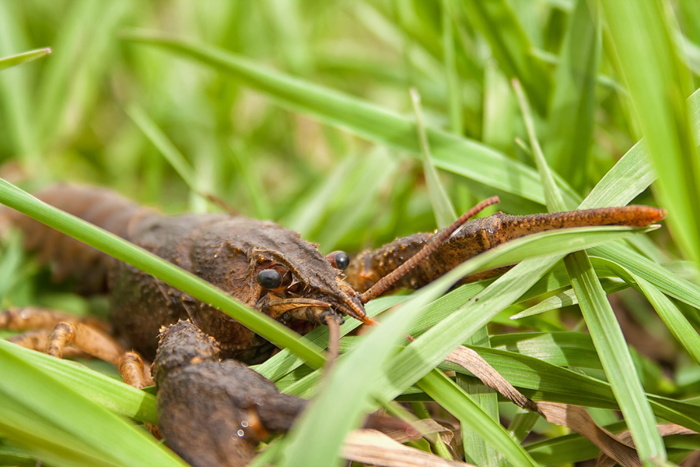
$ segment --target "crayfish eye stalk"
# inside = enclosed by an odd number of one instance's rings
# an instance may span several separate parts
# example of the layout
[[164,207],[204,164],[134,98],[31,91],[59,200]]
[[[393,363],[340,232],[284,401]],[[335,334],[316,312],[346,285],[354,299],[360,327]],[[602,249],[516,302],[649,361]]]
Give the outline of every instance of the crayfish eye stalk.
[[326,256],[326,260],[335,268],[341,270],[345,270],[349,266],[350,260],[349,255],[343,251],[334,251]]
[[500,202],[498,195],[487,199],[479,203],[461,216],[449,226],[432,236],[422,249],[393,271],[382,278],[369,289],[360,295],[360,301],[364,304],[382,294],[394,284],[403,276],[409,272],[436,251],[443,244],[450,238],[452,234],[471,218],[487,207]]

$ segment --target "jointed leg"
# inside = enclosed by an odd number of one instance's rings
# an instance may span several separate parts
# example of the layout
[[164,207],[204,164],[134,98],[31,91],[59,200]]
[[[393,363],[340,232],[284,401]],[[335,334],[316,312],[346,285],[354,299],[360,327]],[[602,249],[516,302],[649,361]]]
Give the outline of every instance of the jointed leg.
[[[49,330],[37,330],[35,331],[28,331],[9,337],[7,340],[23,347],[40,352],[45,352],[50,332]],[[91,358],[92,356],[74,347],[67,347],[63,349],[63,356],[70,358]]]
[[12,336],[9,340],[24,347],[48,353],[55,356],[85,357],[90,355],[116,364],[119,356],[125,352],[109,335],[109,325],[91,317],[81,317],[59,311],[34,307],[25,308],[12,308],[0,314],[0,328],[4,329],[28,332]]
[[77,322],[61,322],[56,325],[48,338],[45,351],[47,354],[61,358],[63,355],[64,348],[71,345],[93,356],[111,363],[118,366],[120,357],[126,352],[112,337],[105,333],[88,325]]
[[133,351],[128,351],[119,358],[118,370],[124,382],[139,389],[153,385],[154,381],[151,374],[150,366],[145,363],[140,355]]
[[33,307],[15,307],[0,313],[0,329],[15,330],[15,331],[34,330],[42,329],[47,330],[52,330],[59,322],[78,322],[86,324],[108,333],[109,326],[105,323],[92,317],[81,317],[71,314],[49,309]]

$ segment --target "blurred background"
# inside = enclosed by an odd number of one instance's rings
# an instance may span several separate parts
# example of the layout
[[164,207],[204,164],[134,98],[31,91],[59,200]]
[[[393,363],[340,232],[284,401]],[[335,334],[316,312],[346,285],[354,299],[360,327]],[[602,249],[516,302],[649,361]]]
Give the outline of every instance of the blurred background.
[[[675,167],[676,173],[658,173],[665,186],[678,188],[675,198],[658,189],[643,190],[657,177],[650,162],[630,179],[607,181],[607,191],[642,188],[634,203],[658,205],[670,211],[663,229],[633,240],[635,248],[684,279],[697,279],[700,231],[696,205],[700,188],[700,160],[695,143],[700,105],[696,91],[700,63],[700,1],[649,2],[644,18],[616,14],[617,5],[633,5],[630,1],[544,0],[435,1],[411,0],[209,0],[205,1],[67,0],[0,0],[0,58],[48,46],[51,55],[0,72],[0,176],[32,192],[55,182],[100,185],[170,214],[227,210],[252,217],[274,220],[318,243],[323,254],[338,249],[354,252],[441,225],[435,186],[421,153],[431,152],[442,185],[457,214],[489,195],[501,195],[500,210],[517,215],[546,211],[543,190],[511,79],[520,80],[545,158],[558,177],[568,207],[573,210],[624,154],[643,151],[636,143],[644,136],[658,167]],[[631,344],[656,363],[647,380],[647,390],[697,396],[700,373],[641,295],[629,289],[611,298]],[[34,262],[24,260],[19,238],[10,238],[0,253],[0,276],[13,278],[0,284],[4,304],[50,306],[80,312],[101,307],[56,288]],[[572,320],[556,316],[537,330],[582,329],[577,309]],[[159,43],[165,37],[182,41],[194,48],[187,53]],[[421,127],[429,130],[430,148],[421,147]],[[410,95],[413,88],[422,100],[418,111]],[[507,309],[500,322],[511,324],[508,317],[519,310]],[[667,380],[677,367],[678,388]],[[697,327],[697,309],[685,312]]]
[[[554,81],[557,55],[565,53],[568,25],[577,1],[494,2],[508,11],[480,11],[479,2],[367,1],[177,1],[4,1],[0,1],[0,55],[6,56],[41,47],[51,47],[51,56],[3,72],[0,76],[0,155],[3,176],[30,189],[52,182],[78,182],[112,187],[132,198],[173,213],[214,208],[192,192],[192,183],[200,193],[215,195],[244,215],[277,220],[320,243],[326,252],[337,248],[352,250],[390,240],[396,236],[436,227],[418,159],[285,109],[228,75],[150,46],[125,40],[125,35],[137,30],[154,31],[216,47],[246,57],[258,64],[348,94],[385,109],[413,118],[409,88],[416,88],[421,97],[425,124],[476,140],[518,162],[533,165],[514,140],[525,135],[507,77],[517,68],[538,117],[557,112]],[[564,142],[569,135],[556,117],[541,125],[543,134],[563,134],[545,142],[556,168],[583,195],[636,140],[625,118],[618,84],[605,75],[610,65],[597,51],[601,73],[590,108],[574,109],[581,123],[577,141]],[[441,177],[458,211],[498,190],[445,173]],[[159,138],[182,155],[191,178],[189,187],[154,142]],[[510,196],[501,208],[518,214],[543,210],[543,206]],[[493,42],[506,40],[502,47],[513,47],[511,57],[501,57]],[[509,64],[522,50],[528,51],[527,62]],[[501,26],[501,37],[489,37],[488,31]],[[683,7],[692,9],[691,2],[678,2]],[[577,163],[556,163],[556,157]]]

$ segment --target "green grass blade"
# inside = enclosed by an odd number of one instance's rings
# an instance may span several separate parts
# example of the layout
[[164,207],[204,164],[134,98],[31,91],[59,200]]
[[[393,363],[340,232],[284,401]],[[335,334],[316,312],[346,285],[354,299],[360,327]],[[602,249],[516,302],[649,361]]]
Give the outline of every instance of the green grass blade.
[[516,122],[521,120],[517,112],[512,89],[507,79],[493,62],[486,67],[485,73],[483,123],[482,140],[486,145],[503,150],[511,147],[513,141],[516,137]]
[[530,110],[529,103],[518,81],[513,81],[513,85],[517,99],[519,103],[535,161],[544,189],[547,208],[551,212],[559,212],[567,210],[566,204],[554,179],[554,175],[547,164],[546,160],[537,137],[533,116]]
[[[597,207],[607,207],[625,205],[650,186],[656,179],[656,173],[644,145],[640,142],[632,147],[603,177],[590,192],[578,207],[580,209],[587,209]],[[622,179],[626,183],[619,183]]]
[[539,258],[525,261],[512,269],[490,285],[473,299],[419,337],[392,359],[387,376],[389,381],[383,388],[381,395],[386,400],[395,398],[406,388],[422,377],[443,360],[446,355],[463,342],[478,329],[484,326],[502,309],[510,305],[554,265],[558,258]]
[[0,70],[38,59],[50,54],[52,49],[48,48],[42,48],[14,55],[0,59]]
[[443,58],[445,70],[445,79],[448,91],[448,100],[447,105],[449,112],[450,129],[452,133],[459,134],[463,133],[462,103],[459,72],[457,68],[455,46],[455,42],[453,22],[455,17],[455,13],[451,0],[442,0],[441,5],[441,11]]
[[[38,132],[34,125],[34,119],[33,112],[36,105],[34,91],[31,86],[32,79],[36,71],[33,66],[4,70],[0,77],[0,102],[5,103],[2,107],[3,115],[3,124],[6,129],[6,136],[10,141],[19,161],[31,167],[36,167],[38,163],[39,151]],[[20,5],[13,2],[0,2],[0,55],[9,55],[28,49],[26,33],[20,26],[19,21],[15,20],[21,10]]]
[[[303,362],[287,349],[281,351],[260,365],[255,366],[256,371],[271,380],[276,381],[299,367]],[[387,296],[372,301],[367,304],[366,309],[368,316],[375,318],[380,313],[393,306],[406,300],[406,297],[396,296]],[[328,344],[329,336],[327,327],[319,327],[304,336],[317,345],[324,347]],[[348,320],[341,326],[340,335],[345,336],[359,327],[361,323],[355,320]]]
[[[443,293],[450,284],[432,284],[416,293],[412,300],[399,306],[396,312],[383,321],[363,340],[363,344],[337,362],[322,382],[323,390],[304,412],[289,435],[282,465],[333,465],[339,455],[342,444],[348,432],[360,425],[363,416],[371,410],[373,401],[372,397],[377,385],[381,380],[385,365],[413,320],[424,305]],[[331,430],[325,422],[331,412],[336,421]],[[316,448],[308,449],[308,439],[315,440]],[[363,377],[357,378],[360,373]]]
[[[591,191],[580,205],[578,209],[585,209],[595,207],[602,207],[622,205],[626,205],[656,180],[656,173],[647,149],[641,140],[631,148],[605,175]],[[698,128],[700,121],[700,90],[696,90],[688,99],[688,105],[693,124]],[[619,183],[623,179],[626,183]]]
[[254,152],[239,140],[235,139],[231,145],[231,155],[237,171],[243,178],[246,189],[246,194],[249,198],[253,206],[253,217],[260,219],[272,219],[272,211],[266,190],[262,183],[260,174],[256,172],[253,162],[255,158]]
[[[539,358],[534,358],[528,355],[488,348],[471,346],[508,381],[533,400],[544,400],[605,409],[619,410],[619,405],[610,384],[599,379],[569,369],[554,365]],[[696,430],[700,429],[700,408],[691,401],[685,402],[650,394],[646,394],[657,417]],[[465,369],[449,363],[438,365],[442,369],[466,373]],[[410,397],[404,396],[400,399],[410,399]],[[586,366],[595,366],[594,362]]]
[[685,318],[678,308],[656,287],[649,282],[635,275],[616,263],[599,258],[592,258],[592,262],[598,267],[605,267],[617,273],[626,280],[631,283],[637,285],[641,292],[645,295],[669,330],[674,336],[683,346],[692,358],[698,363],[700,363],[700,336],[689,321]]
[[520,23],[514,10],[506,0],[495,0],[484,2],[477,0],[469,0],[462,3],[466,16],[486,39],[496,60],[509,78],[514,78],[519,80],[539,114],[545,114],[551,86],[551,75],[543,62],[533,54],[535,47]]
[[656,288],[642,278],[636,278],[637,283],[644,294],[656,310],[663,321],[671,332],[683,346],[696,363],[700,364],[700,336],[693,326],[688,321],[674,304]]
[[157,424],[157,413],[155,397],[145,392],[70,361],[58,359],[39,352],[28,350],[0,339],[0,351],[5,355],[11,355],[31,366],[34,370],[54,379],[59,380],[73,389],[78,389],[83,396],[105,408],[119,415],[150,423]]
[[201,193],[199,188],[194,169],[184,156],[158,127],[155,123],[140,106],[134,104],[127,108],[127,113],[133,121],[150,141],[159,151],[171,166],[188,186],[193,193]]
[[[516,320],[569,306],[578,305],[578,300],[573,290],[570,289],[550,297],[549,297],[534,305],[510,317],[510,319]],[[626,289],[628,286],[624,281],[604,278],[599,278],[604,290],[607,295]]]
[[[65,116],[72,106],[82,107],[98,89],[98,77],[106,68],[110,62],[108,58],[113,47],[112,37],[126,13],[128,5],[118,2],[88,2],[69,4],[64,23],[53,47],[54,53],[51,60],[47,62],[47,70],[37,90],[37,108],[33,113],[36,125],[44,147],[55,143],[54,138],[60,136],[64,137],[75,129],[66,124],[72,120]],[[100,18],[100,28],[94,27],[94,18]]]
[[695,308],[700,308],[700,287],[694,283],[682,278],[656,263],[646,258],[625,245],[601,245],[591,249],[590,253],[610,260],[622,266],[634,274],[648,281],[665,293]]
[[596,98],[597,71],[601,48],[601,37],[588,0],[577,0],[569,19],[569,24],[560,55],[554,81],[554,89],[550,105],[549,122],[547,129],[547,136],[544,142],[545,153],[552,169],[570,182],[573,187],[582,190],[588,182],[589,155],[592,139]]
[[679,57],[673,35],[675,34],[670,6],[660,2],[638,2],[631,0],[601,2],[620,69],[628,86],[635,118],[639,124],[651,157],[659,177],[657,188],[663,205],[672,210],[668,220],[680,246],[686,257],[700,265],[700,219],[696,214],[696,204],[700,196],[700,160],[686,99],[692,90],[689,72]]
[[[0,431],[19,444],[39,455],[43,455],[57,464],[76,465],[84,464],[85,460],[92,458],[92,462],[129,466],[141,464],[171,466],[186,465],[176,456],[168,451],[147,433],[108,411],[83,395],[69,388],[60,381],[45,374],[6,350],[10,344],[2,343],[0,350],[0,371],[3,376],[0,386],[0,420],[14,420],[13,426],[0,423]],[[54,443],[61,447],[41,448]]]
[[580,307],[603,366],[641,458],[646,461],[665,459],[666,455],[662,439],[656,427],[656,419],[645,395],[621,330],[609,303],[585,252],[577,252],[564,259],[570,274],[573,287],[579,300]]
[[520,445],[519,443],[512,439],[506,430],[485,412],[471,399],[469,395],[441,372],[437,370],[433,370],[418,381],[417,386],[424,391],[434,400],[456,417],[465,425],[476,431],[485,440],[491,443],[502,456],[512,465],[524,466],[529,465],[533,466],[537,465]]
[[426,178],[426,182],[428,186],[428,192],[435,215],[438,228],[444,228],[451,224],[457,217],[456,212],[438,176],[438,174],[434,166],[427,137],[420,100],[420,96],[414,87],[410,93],[414,113],[416,120],[417,135],[420,143],[424,174]]

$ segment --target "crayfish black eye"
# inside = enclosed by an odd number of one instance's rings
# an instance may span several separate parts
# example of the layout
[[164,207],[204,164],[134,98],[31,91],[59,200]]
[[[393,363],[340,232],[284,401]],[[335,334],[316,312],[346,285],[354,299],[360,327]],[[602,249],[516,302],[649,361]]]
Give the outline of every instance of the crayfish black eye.
[[332,266],[336,268],[341,270],[345,270],[349,266],[350,260],[348,254],[342,251],[334,251],[326,256],[326,258]]
[[259,284],[263,287],[267,289],[275,289],[281,286],[282,278],[280,273],[275,269],[264,269],[259,272],[256,279]]

